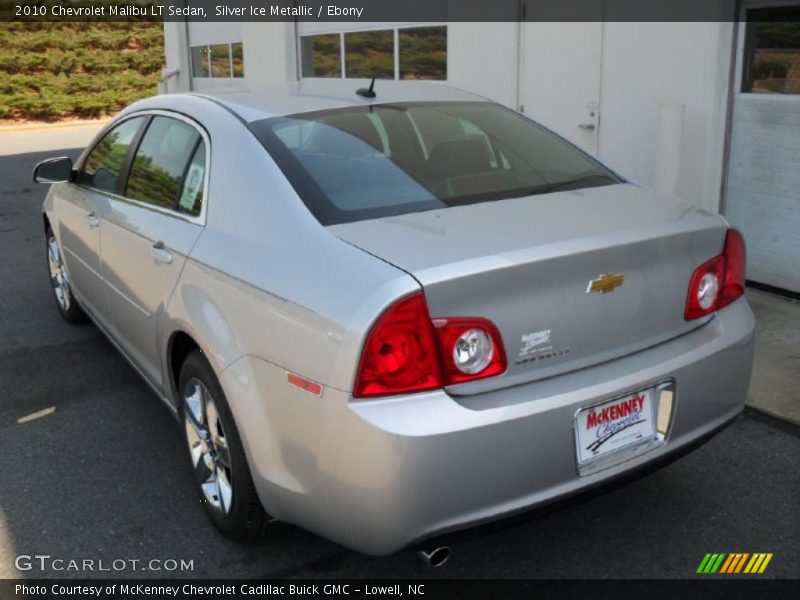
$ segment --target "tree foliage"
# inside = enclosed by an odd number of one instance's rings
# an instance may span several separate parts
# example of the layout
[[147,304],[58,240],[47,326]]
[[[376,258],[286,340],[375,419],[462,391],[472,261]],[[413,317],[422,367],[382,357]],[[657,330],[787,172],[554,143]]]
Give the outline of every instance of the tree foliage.
[[164,61],[163,31],[160,23],[138,22],[7,22],[0,24],[0,111],[0,118],[53,120],[70,116],[95,117],[115,112],[134,101],[154,94]]

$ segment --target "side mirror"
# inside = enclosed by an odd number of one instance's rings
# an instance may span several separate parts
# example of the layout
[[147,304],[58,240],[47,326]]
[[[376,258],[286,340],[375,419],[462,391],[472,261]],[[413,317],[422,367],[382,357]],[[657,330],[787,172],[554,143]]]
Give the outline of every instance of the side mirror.
[[74,180],[74,174],[72,166],[72,160],[68,157],[59,157],[41,161],[35,166],[33,174],[33,181],[37,183],[44,183],[49,184],[56,183],[69,182]]

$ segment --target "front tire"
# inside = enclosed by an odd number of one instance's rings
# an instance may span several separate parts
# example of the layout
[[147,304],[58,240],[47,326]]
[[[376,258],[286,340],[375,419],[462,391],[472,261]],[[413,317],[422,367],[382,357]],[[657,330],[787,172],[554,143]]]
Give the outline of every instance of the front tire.
[[48,226],[46,230],[46,246],[48,266],[52,290],[61,315],[68,323],[77,324],[88,322],[88,318],[73,296],[70,282],[59,243],[53,233],[52,229]]
[[259,535],[267,518],[257,496],[242,445],[233,417],[222,389],[208,362],[198,349],[188,355],[181,369],[178,388],[181,396],[180,413],[192,468],[200,500],[216,528],[226,537],[241,541],[252,541]]

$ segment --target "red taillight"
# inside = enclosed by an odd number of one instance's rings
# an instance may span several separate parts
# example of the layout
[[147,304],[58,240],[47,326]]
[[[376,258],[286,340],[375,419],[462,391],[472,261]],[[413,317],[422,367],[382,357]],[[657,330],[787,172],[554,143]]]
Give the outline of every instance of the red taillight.
[[489,320],[478,318],[449,318],[433,320],[438,338],[445,378],[447,385],[477,380],[505,373],[507,365],[501,337],[495,326]]
[[354,392],[356,397],[370,397],[423,391],[442,387],[443,380],[433,328],[423,294],[417,293],[394,304],[376,322],[367,339],[362,355]]
[[431,320],[424,295],[420,292],[399,301],[393,305],[377,320],[367,338],[362,354],[354,390],[355,397],[373,397],[426,391],[453,384],[491,377],[505,372],[507,364],[500,334],[491,322],[480,318],[446,318]]
[[719,308],[729,304],[744,294],[745,282],[746,258],[746,249],[744,240],[740,232],[734,229],[730,229],[727,234],[723,254],[726,260],[726,268],[722,290],[720,296]]
[[728,229],[722,254],[708,261],[696,269],[691,278],[684,315],[686,320],[696,319],[715,311],[729,304],[744,294],[746,253],[744,241],[740,233],[734,229]]

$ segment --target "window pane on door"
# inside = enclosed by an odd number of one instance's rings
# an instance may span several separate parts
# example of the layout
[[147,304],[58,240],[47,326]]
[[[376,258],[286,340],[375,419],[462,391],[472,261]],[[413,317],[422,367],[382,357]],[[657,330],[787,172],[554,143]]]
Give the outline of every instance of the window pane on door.
[[131,143],[143,122],[144,117],[137,117],[125,121],[107,133],[93,149],[85,161],[80,178],[80,182],[91,187],[110,192],[115,192],[118,178],[125,158],[127,154]]
[[244,77],[243,44],[240,42],[231,44],[232,66],[232,76],[235,78],[240,78]]
[[305,36],[301,37],[302,77],[341,78],[341,50],[339,34],[324,34],[326,35]]
[[231,77],[230,48],[228,44],[219,44],[210,46],[210,63],[211,77],[220,78],[227,78]]
[[394,79],[394,33],[391,29],[381,31],[369,31],[349,33],[345,34],[345,78],[363,78]]
[[800,6],[789,6],[778,8],[770,8],[747,10],[747,16],[745,53],[742,92],[773,94],[800,94]]
[[195,77],[209,77],[208,47],[206,46],[191,47],[192,75]]
[[181,121],[165,117],[155,117],[150,124],[135,155],[128,180],[125,196],[165,208],[175,208],[184,172],[191,155],[200,136],[194,128]]
[[399,73],[400,79],[434,80],[445,80],[447,76],[447,27],[424,27],[422,28],[400,29],[398,33],[399,43]]

